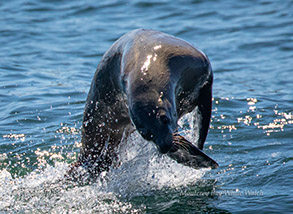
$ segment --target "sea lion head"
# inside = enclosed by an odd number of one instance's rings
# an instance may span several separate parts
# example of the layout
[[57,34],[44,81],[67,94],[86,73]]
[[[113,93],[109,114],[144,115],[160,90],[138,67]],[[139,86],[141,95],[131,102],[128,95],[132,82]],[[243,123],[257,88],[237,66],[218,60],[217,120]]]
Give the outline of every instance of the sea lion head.
[[164,154],[168,152],[171,148],[173,144],[173,139],[172,135],[177,126],[177,114],[173,104],[170,99],[169,99],[163,95],[163,92],[151,91],[153,92],[148,92],[142,93],[137,97],[130,102],[129,109],[131,119],[137,130],[140,134],[145,140],[154,142],[160,152]]

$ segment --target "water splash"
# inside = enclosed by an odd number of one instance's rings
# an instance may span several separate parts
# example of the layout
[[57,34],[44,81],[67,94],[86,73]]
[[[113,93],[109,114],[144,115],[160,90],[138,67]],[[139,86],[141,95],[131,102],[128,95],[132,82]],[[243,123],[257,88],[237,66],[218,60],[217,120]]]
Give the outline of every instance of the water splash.
[[149,195],[155,190],[160,190],[166,188],[174,188],[193,184],[204,175],[205,170],[195,170],[177,163],[165,155],[160,155],[154,145],[150,142],[146,142],[140,135],[135,132],[121,145],[119,154],[121,163],[120,167],[111,170],[108,174],[108,189],[125,197],[131,197],[139,195]]
[[[119,151],[119,167],[112,168],[109,172],[102,173],[96,182],[85,185],[81,185],[67,180],[64,177],[69,169],[69,165],[64,158],[55,161],[53,166],[47,162],[54,153],[46,152],[46,158],[42,158],[42,165],[35,170],[24,176],[13,178],[13,175],[4,168],[0,173],[0,210],[10,212],[37,213],[41,212],[50,213],[87,213],[91,212],[106,213],[141,213],[147,209],[144,205],[136,205],[126,199],[138,196],[151,195],[156,191],[179,188],[194,184],[203,176],[206,170],[195,170],[177,163],[165,155],[160,155],[153,143],[145,141],[136,131],[123,139]],[[188,124],[191,117],[187,116],[185,119]],[[186,136],[191,137],[192,132],[188,132]],[[183,120],[179,123],[184,124]]]
[[79,186],[72,183],[67,183],[63,178],[69,166],[65,163],[60,163],[53,167],[49,165],[42,171],[37,170],[22,178],[17,178],[13,179],[10,173],[6,170],[2,170],[0,173],[0,184],[1,188],[0,193],[0,210],[9,212],[38,213],[87,213],[91,212],[108,213],[136,213],[139,211],[132,207],[130,203],[121,201],[114,193],[103,191],[102,183],[100,182],[85,186]]

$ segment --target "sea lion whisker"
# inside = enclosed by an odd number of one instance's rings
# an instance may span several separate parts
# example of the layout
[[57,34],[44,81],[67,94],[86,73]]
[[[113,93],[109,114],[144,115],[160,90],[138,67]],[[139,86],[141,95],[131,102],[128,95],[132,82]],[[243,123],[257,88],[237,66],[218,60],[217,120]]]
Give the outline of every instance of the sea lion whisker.
[[175,145],[179,146],[187,150],[189,148],[186,146],[187,145],[179,141],[174,141],[172,142],[176,144]]
[[175,130],[173,133],[173,137],[175,135],[179,135],[184,134],[187,132],[183,130]]

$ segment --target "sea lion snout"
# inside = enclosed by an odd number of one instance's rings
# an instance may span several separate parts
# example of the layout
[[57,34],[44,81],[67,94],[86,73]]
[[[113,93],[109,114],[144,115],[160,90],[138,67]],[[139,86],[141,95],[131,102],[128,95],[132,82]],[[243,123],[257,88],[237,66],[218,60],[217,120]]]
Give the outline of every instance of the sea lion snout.
[[173,145],[173,133],[177,126],[176,121],[178,120],[175,118],[175,114],[172,118],[172,114],[169,112],[172,112],[172,109],[167,110],[163,108],[162,108],[157,111],[157,117],[156,115],[157,121],[157,126],[155,130],[154,129],[155,135],[155,137],[153,141],[156,145],[157,146],[160,153],[165,154],[169,152]]
[[172,134],[168,134],[165,138],[155,138],[154,142],[158,148],[159,152],[163,154],[165,154],[169,152],[173,145],[173,141]]

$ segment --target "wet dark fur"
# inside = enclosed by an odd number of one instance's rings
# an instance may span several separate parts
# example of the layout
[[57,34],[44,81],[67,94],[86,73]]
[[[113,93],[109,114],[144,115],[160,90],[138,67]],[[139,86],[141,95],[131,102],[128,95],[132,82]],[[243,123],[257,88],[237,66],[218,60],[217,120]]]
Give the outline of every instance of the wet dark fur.
[[180,117],[197,107],[200,115],[199,126],[199,140],[193,143],[202,150],[209,126],[211,113],[212,85],[213,77],[209,60],[204,54],[188,43],[175,37],[156,31],[139,29],[126,34],[119,39],[113,45],[104,55],[97,69],[93,79],[86,103],[84,114],[82,130],[82,145],[77,166],[84,165],[93,175],[109,169],[116,157],[115,150],[120,143],[124,130],[131,128],[131,123],[146,140],[153,141],[162,153],[168,152],[172,144],[174,131],[177,127],[177,122]]

